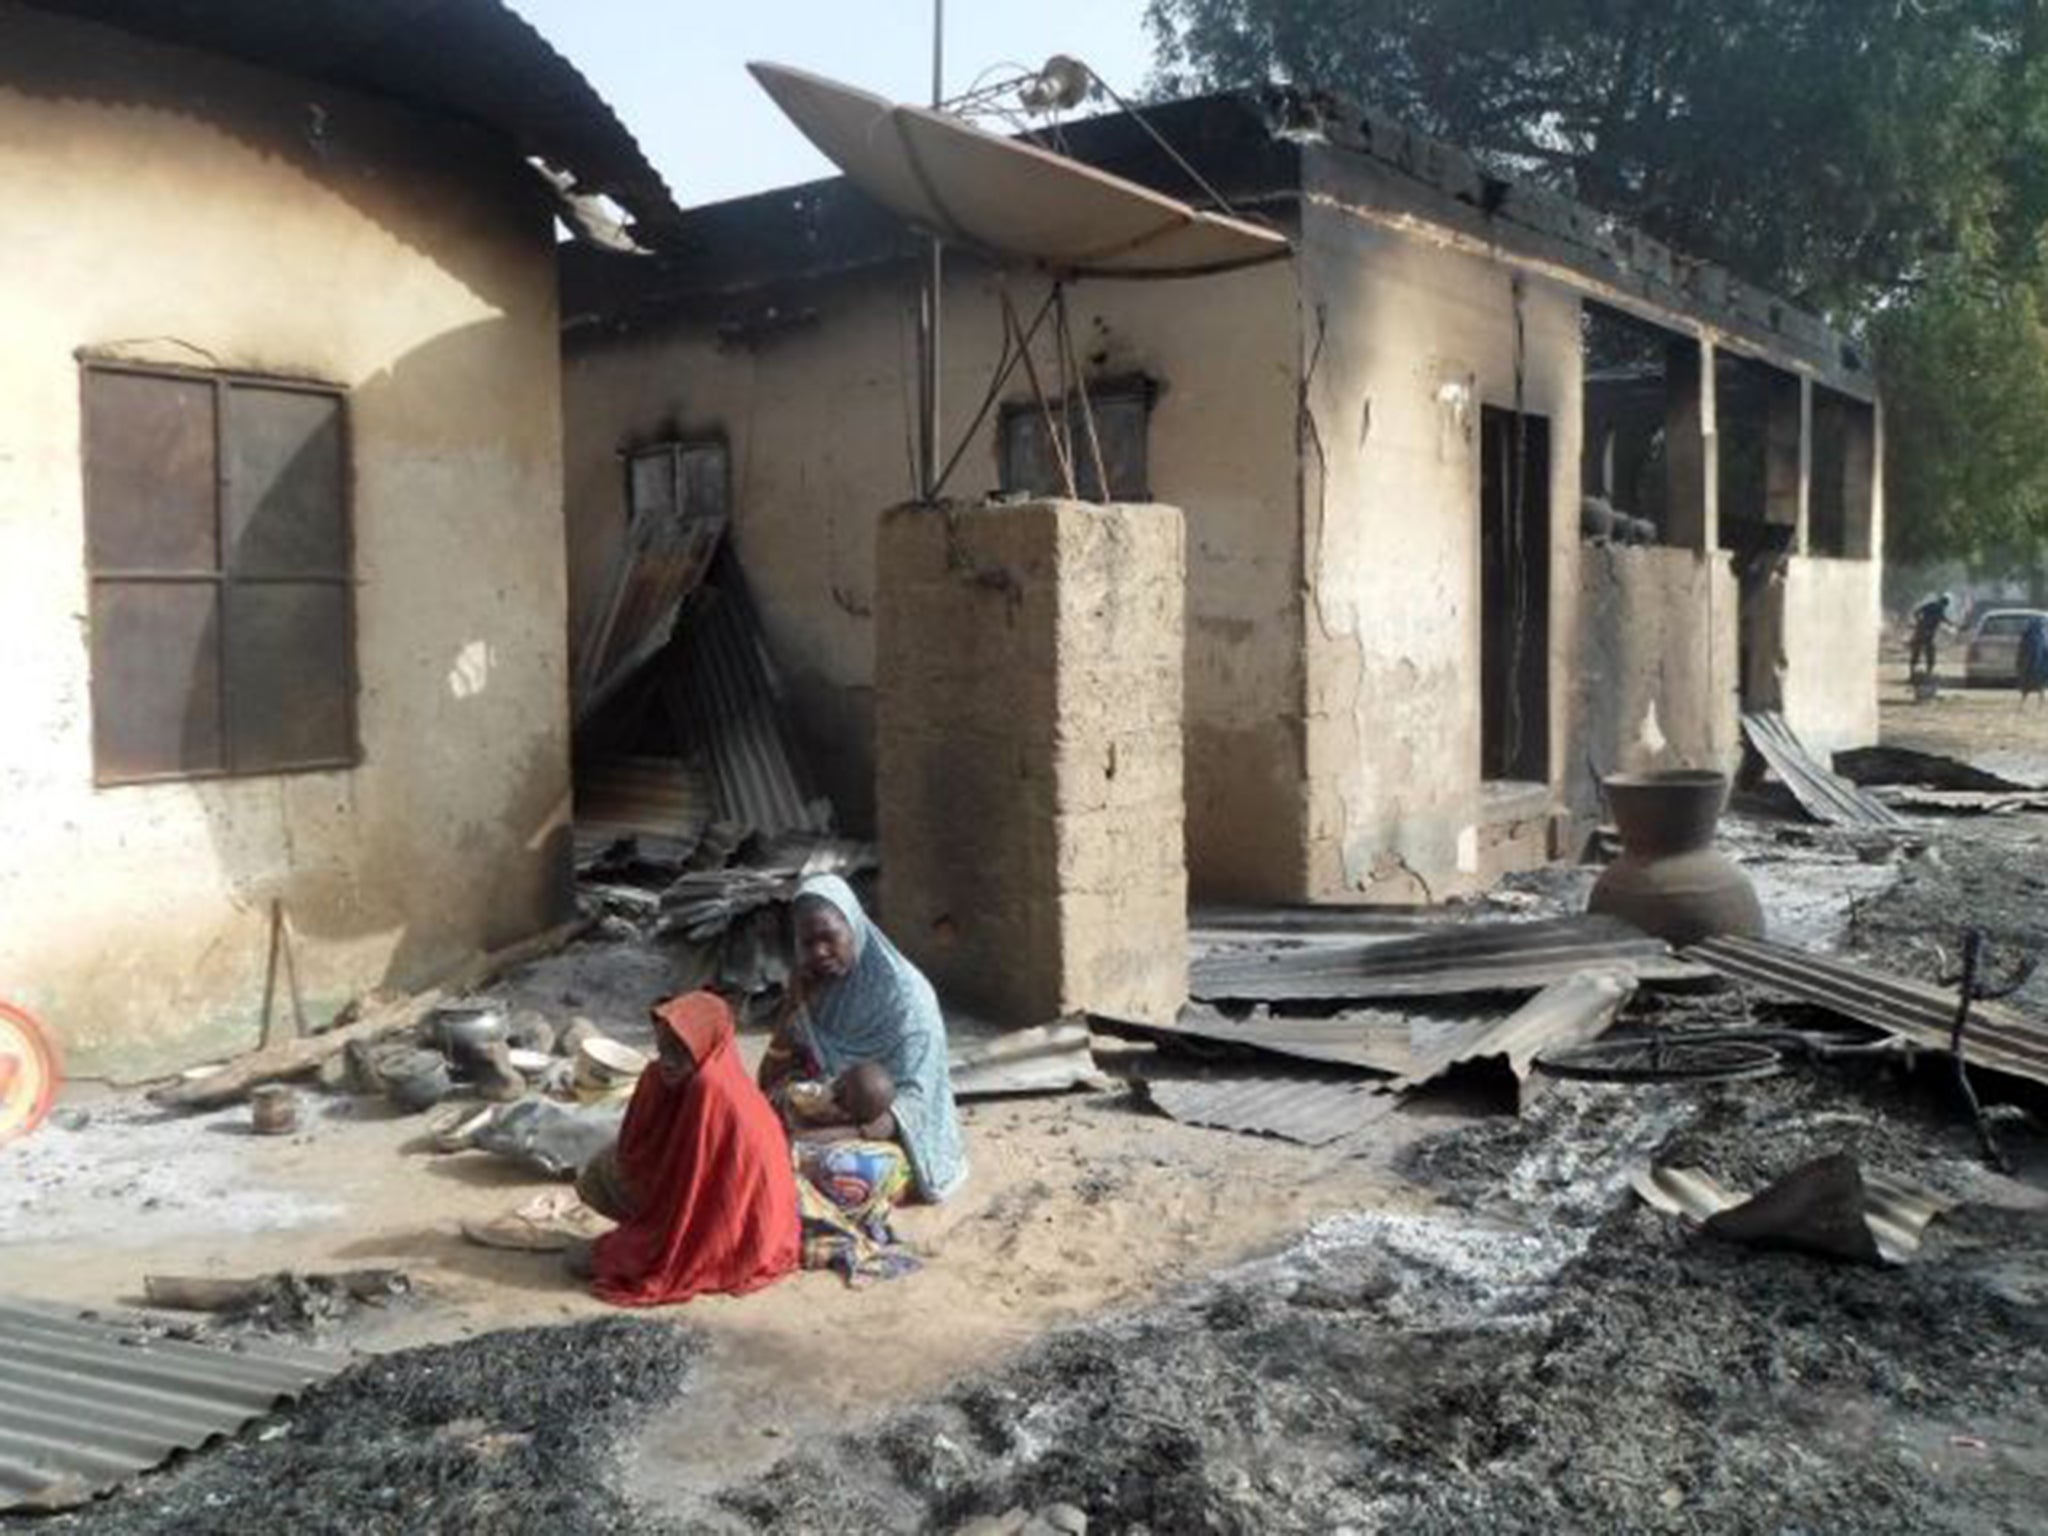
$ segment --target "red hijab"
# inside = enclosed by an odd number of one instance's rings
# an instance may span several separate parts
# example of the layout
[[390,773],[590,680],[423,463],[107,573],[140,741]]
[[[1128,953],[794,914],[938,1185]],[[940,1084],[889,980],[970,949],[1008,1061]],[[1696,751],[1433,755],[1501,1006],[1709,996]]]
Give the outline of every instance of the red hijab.
[[702,990],[672,1000],[654,1010],[656,1021],[684,1045],[697,1067],[681,1085],[671,1085],[658,1064],[643,1071],[626,1113],[618,1147],[620,1170],[640,1213],[594,1243],[594,1292],[603,1299],[625,1307],[683,1302],[703,1292],[742,1293],[762,1287],[799,1267],[800,1222],[787,1136],[772,1107],[742,1068],[730,1010],[720,998]]

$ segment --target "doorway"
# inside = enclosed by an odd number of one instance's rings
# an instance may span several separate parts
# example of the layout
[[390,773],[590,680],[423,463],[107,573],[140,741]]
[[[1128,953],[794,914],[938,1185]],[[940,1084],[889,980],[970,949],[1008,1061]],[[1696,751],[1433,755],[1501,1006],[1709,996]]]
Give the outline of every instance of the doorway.
[[1549,777],[1549,634],[1551,533],[1549,421],[1543,416],[1486,406],[1482,411],[1481,510],[1481,628],[1482,776],[1485,780],[1543,784]]

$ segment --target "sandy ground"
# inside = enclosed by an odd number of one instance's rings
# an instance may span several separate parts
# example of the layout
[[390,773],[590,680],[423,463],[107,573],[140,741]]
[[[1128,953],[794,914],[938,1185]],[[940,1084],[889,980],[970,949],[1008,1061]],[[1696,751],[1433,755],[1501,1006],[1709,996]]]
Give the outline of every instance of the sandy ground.
[[[899,1228],[928,1261],[918,1274],[856,1292],[834,1276],[808,1273],[744,1299],[707,1298],[666,1315],[707,1335],[700,1390],[653,1427],[631,1473],[636,1490],[664,1502],[691,1494],[693,1475],[738,1476],[778,1454],[782,1438],[858,1421],[1004,1358],[1049,1329],[1149,1298],[1244,1257],[1276,1248],[1320,1216],[1416,1201],[1381,1163],[1412,1130],[1375,1135],[1372,1161],[1184,1127],[1138,1110],[1121,1091],[962,1105],[974,1171],[967,1190],[943,1207],[905,1210]],[[423,1146],[424,1117],[391,1117],[377,1102],[306,1093],[303,1132],[273,1141],[248,1134],[245,1110],[167,1118],[128,1095],[80,1094],[36,1137],[0,1152],[0,1292],[84,1306],[139,1304],[144,1274],[246,1275],[396,1265],[413,1278],[418,1296],[368,1321],[348,1342],[381,1350],[605,1313],[550,1257],[483,1250],[460,1237],[461,1219],[496,1216],[548,1186],[486,1154],[439,1155]]]

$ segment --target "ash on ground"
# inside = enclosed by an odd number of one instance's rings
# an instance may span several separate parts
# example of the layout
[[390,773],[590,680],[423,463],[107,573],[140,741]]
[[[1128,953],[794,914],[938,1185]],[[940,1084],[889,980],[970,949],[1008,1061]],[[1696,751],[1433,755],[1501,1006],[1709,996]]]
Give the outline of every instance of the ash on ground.
[[658,1531],[663,1527],[619,1497],[611,1488],[614,1445],[642,1419],[680,1394],[699,1348],[690,1334],[670,1324],[640,1319],[610,1318],[562,1328],[519,1330],[373,1358],[308,1394],[296,1409],[253,1425],[236,1440],[118,1492],[97,1506],[35,1524],[37,1532],[98,1536],[221,1536],[261,1529],[311,1536],[391,1536],[422,1532],[507,1536],[529,1531],[574,1536]]
[[[2012,828],[1993,826],[1967,834],[1955,832],[1906,861],[1895,884],[1853,903],[1849,920],[1849,943],[1855,950],[1881,959],[1887,969],[1953,986],[1960,963],[1962,927],[1967,924],[1983,929],[1989,942],[1994,982],[2028,954],[2040,959],[2048,924],[2048,860],[2038,839]],[[2048,1013],[2048,965],[2041,965],[2008,1002],[2037,1018]]]
[[[1096,1532],[1688,1530],[1692,1531],[1973,1531],[2035,1528],[2048,1498],[2048,1220],[2037,1192],[1987,1172],[1939,1095],[1881,1074],[1828,1071],[1708,1091],[1559,1085],[1526,1118],[1473,1126],[1420,1143],[1405,1162],[1445,1203],[1425,1214],[1368,1214],[1326,1223],[1288,1254],[1235,1271],[1169,1305],[1053,1338],[1011,1366],[863,1433],[801,1448],[759,1480],[724,1491],[719,1514],[734,1530],[947,1530],[982,1515],[1063,1502],[1089,1512]],[[1745,1190],[1836,1148],[1970,1204],[1935,1223],[1919,1261],[1903,1269],[1866,1268],[1715,1244],[1636,1202],[1625,1180],[1644,1161],[1684,1161]]]

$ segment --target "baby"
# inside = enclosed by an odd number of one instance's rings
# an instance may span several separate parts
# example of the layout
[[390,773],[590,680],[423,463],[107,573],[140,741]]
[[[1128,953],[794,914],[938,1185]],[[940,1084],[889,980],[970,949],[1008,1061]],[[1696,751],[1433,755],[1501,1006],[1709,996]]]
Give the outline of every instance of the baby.
[[896,1089],[891,1075],[877,1062],[856,1063],[833,1080],[791,1079],[777,1088],[770,1097],[794,1140],[888,1139],[894,1132],[892,1110]]

